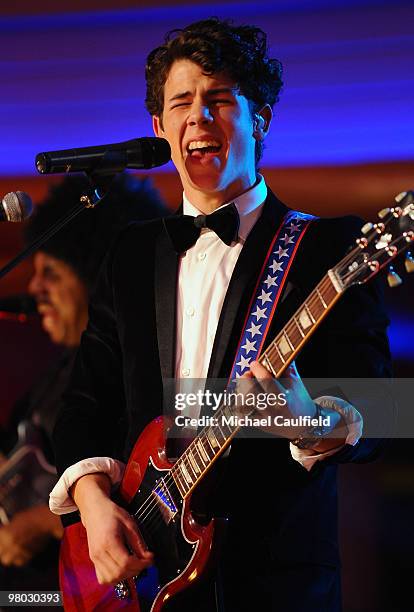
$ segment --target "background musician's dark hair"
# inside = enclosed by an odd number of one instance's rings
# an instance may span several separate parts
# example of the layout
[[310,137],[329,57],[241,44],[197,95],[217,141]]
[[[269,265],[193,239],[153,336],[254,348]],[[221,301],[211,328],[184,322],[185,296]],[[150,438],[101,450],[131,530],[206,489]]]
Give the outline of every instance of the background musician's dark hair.
[[[113,239],[121,228],[133,220],[142,221],[168,214],[168,211],[159,194],[149,179],[140,180],[126,172],[116,176],[105,198],[96,207],[84,210],[39,249],[67,262],[91,290],[97,278],[98,270]],[[26,227],[25,240],[29,243],[67,213],[79,201],[80,197],[90,185],[87,178],[83,176],[66,177],[59,185],[52,187],[47,197],[35,210]]]

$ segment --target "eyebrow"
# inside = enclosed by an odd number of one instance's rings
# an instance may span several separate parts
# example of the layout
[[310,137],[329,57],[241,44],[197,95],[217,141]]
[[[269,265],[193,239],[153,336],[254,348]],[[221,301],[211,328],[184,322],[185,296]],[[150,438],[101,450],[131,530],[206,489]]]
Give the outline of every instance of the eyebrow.
[[[215,88],[207,90],[206,95],[211,96],[223,94],[229,94],[234,95],[237,91],[237,87],[222,87],[218,88]],[[169,99],[169,103],[175,100],[183,99],[191,95],[190,90],[185,92],[179,93],[173,96]]]

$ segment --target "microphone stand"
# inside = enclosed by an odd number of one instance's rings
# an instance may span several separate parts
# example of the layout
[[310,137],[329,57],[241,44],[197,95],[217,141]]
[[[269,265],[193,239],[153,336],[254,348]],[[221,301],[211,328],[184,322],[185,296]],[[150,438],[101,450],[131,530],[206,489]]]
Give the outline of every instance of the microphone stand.
[[49,229],[44,232],[28,246],[2,268],[0,270],[0,279],[14,269],[18,264],[29,256],[54,235],[75,217],[86,208],[93,208],[103,200],[109,189],[110,185],[115,175],[91,175],[87,174],[91,184],[90,189],[81,196],[79,203],[74,206],[66,215],[54,223]]

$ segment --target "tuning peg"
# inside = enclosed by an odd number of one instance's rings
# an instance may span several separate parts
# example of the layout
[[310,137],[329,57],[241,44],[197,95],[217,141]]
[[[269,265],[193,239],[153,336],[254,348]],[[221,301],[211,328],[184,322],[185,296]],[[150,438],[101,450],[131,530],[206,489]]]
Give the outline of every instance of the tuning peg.
[[408,273],[410,273],[414,272],[414,260],[412,256],[411,252],[407,252],[404,264],[405,264],[405,268]]
[[399,203],[404,199],[407,194],[407,192],[405,191],[400,193],[396,196],[395,195],[395,200],[398,204]]
[[387,281],[390,287],[393,288],[398,286],[402,284],[402,280],[400,276],[396,273],[393,267],[394,266],[389,266],[389,270],[387,276]]
[[370,222],[369,222],[365,224],[364,225],[361,229],[362,234],[366,235],[373,227],[373,224]]
[[388,207],[383,209],[378,212],[378,217],[382,219],[390,213],[390,208]]

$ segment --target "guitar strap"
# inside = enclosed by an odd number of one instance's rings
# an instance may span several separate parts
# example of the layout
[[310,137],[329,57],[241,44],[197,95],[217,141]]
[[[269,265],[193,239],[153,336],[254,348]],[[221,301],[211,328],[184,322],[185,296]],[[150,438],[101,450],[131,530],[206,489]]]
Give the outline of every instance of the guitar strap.
[[[257,359],[264,344],[268,332],[289,271],[300,243],[310,224],[317,217],[297,211],[291,210],[285,215],[272,240],[261,269],[247,311],[248,315],[245,320],[230,375],[227,384],[227,388],[230,392],[235,384],[236,379],[248,371],[250,362]],[[167,456],[176,458],[180,456],[194,435],[193,431],[185,440],[182,435],[178,436],[174,425],[169,431],[170,442]],[[204,406],[201,411],[201,417],[209,413],[209,409]],[[200,424],[198,430],[203,429]]]
[[301,241],[311,223],[317,217],[294,210],[287,212],[271,243],[257,281],[247,313],[227,387],[231,387],[235,380],[247,372],[251,361],[257,360],[261,352],[287,278],[291,266],[295,257]]

